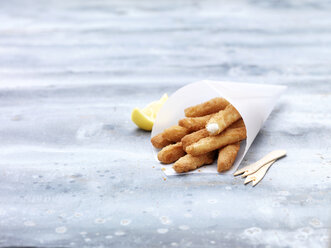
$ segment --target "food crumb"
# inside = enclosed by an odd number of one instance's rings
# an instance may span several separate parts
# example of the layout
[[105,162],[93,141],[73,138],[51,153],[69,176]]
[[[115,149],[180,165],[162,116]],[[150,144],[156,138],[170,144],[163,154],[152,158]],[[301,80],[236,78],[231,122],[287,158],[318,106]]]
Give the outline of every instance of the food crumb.
[[163,177],[163,180],[166,181],[166,179],[167,178]]
[[200,168],[198,171],[199,172],[201,172]]
[[163,171],[164,171],[167,169],[165,168],[160,169]]
[[152,166],[152,168],[155,168],[155,166]]

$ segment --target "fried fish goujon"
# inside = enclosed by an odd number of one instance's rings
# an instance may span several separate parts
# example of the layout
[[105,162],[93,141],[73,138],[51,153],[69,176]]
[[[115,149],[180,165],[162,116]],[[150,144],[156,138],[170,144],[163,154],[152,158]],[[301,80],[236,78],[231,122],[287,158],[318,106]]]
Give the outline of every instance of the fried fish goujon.
[[182,147],[182,143],[180,142],[178,142],[178,143],[166,146],[160,151],[159,151],[157,156],[159,161],[163,162],[161,163],[169,164],[174,162],[178,160],[178,159],[186,154]]
[[217,170],[219,173],[222,172],[229,170],[232,166],[235,160],[237,155],[240,148],[240,142],[236,142],[238,143],[231,144],[224,147],[219,150],[217,164]]
[[151,141],[152,145],[156,148],[160,149],[170,144],[172,144],[172,142],[163,137],[163,134],[161,133],[157,135],[152,138]]
[[216,135],[220,133],[229,126],[233,123],[241,118],[240,114],[239,113],[233,106],[234,105],[229,104],[225,109],[220,111],[211,118],[208,122],[206,126],[206,128],[210,134],[211,135]]
[[221,110],[225,109],[225,108],[229,103],[228,101],[223,98],[219,97],[216,97],[206,102],[187,108],[184,110],[186,118],[187,117],[198,117],[207,115],[218,112]]
[[208,137],[209,135],[208,131],[206,129],[202,129],[200,130],[195,132],[187,135],[183,137],[181,141],[183,146],[183,148],[186,152],[186,147],[198,141],[203,138]]
[[[200,140],[201,139],[209,136],[209,132],[205,129],[201,129],[201,130],[194,132],[183,137],[181,141],[183,145],[183,149],[186,151],[186,147]],[[245,127],[244,123],[242,119],[239,120],[229,126],[228,129],[233,128]]]
[[239,127],[241,128],[228,129],[216,136],[211,136],[201,139],[195,143],[191,144],[190,146],[186,147],[186,152],[194,156],[196,156],[207,153],[225,146],[242,140],[246,138],[246,128],[244,127]]
[[239,119],[239,120],[230,125],[227,129],[234,128],[245,127],[245,125],[242,119]]
[[182,157],[174,163],[173,168],[177,173],[181,173],[186,172],[197,169],[198,168],[204,165],[208,164],[212,164],[214,160],[215,154],[215,152],[211,152],[198,156],[195,157],[189,154],[188,154],[183,157]]
[[181,140],[184,136],[190,133],[190,132],[187,128],[176,125],[173,126],[164,130],[163,133],[162,132],[164,138],[168,140],[173,142],[177,142]]
[[211,119],[214,114],[209,114],[211,115],[208,115],[200,117],[190,117],[179,120],[178,125],[186,128],[191,131],[197,131],[204,128],[209,120]]

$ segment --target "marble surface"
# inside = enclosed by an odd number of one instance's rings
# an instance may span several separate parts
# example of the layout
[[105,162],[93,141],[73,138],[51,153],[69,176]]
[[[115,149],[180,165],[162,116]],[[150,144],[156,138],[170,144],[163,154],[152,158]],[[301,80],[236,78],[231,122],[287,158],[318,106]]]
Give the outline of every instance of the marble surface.
[[[70,0],[44,1],[13,0],[1,2],[0,15],[0,247],[19,246],[54,247],[328,247],[331,224],[331,66],[331,4],[327,1],[259,1],[247,0],[225,1],[198,1],[106,0],[86,1]],[[183,85],[202,79],[227,80],[288,85],[288,89],[278,103],[241,164],[248,165],[274,149],[286,149],[289,155],[275,164],[257,187],[244,186],[242,179],[227,175],[191,175],[166,178],[154,160],[149,140],[150,133],[139,130],[130,122],[130,112],[134,106],[143,106],[166,92],[170,94]]]

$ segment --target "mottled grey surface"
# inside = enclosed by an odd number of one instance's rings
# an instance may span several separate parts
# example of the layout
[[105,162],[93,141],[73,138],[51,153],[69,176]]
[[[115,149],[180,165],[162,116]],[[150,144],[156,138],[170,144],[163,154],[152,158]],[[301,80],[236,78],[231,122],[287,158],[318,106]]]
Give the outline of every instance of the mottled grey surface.
[[[138,1],[130,0],[94,1],[62,0],[46,1],[11,0],[0,2],[0,246],[77,247],[299,247],[327,247],[331,223],[331,146],[331,4],[326,1],[252,1],[246,0],[224,1]],[[142,106],[158,98],[165,92],[171,93],[183,85],[200,79],[228,80],[289,85],[288,90],[280,100],[249,151],[242,165],[247,165],[274,149],[286,149],[289,155],[275,164],[258,187],[244,186],[242,178],[220,175],[189,175],[164,179],[164,175],[154,160],[149,139],[150,133],[137,130],[130,120],[130,113],[133,107]]]

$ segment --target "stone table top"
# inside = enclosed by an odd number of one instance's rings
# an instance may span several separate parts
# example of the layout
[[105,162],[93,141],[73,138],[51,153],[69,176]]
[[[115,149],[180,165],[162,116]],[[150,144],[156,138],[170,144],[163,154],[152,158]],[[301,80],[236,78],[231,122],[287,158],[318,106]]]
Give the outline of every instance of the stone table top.
[[[265,1],[249,0],[227,1],[188,1],[115,0],[77,1],[12,0],[1,2],[0,17],[0,247],[19,246],[52,247],[327,247],[331,224],[331,29],[331,4],[326,1]],[[289,155],[275,164],[257,187],[245,186],[242,179],[227,175],[193,175],[166,177],[154,159],[150,143],[150,133],[139,130],[130,122],[130,111],[137,106],[142,107],[165,93],[171,94],[184,85],[202,79],[221,80],[288,85],[288,89],[278,102],[240,166],[248,165],[274,149],[286,149]]]

